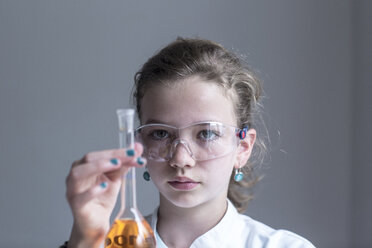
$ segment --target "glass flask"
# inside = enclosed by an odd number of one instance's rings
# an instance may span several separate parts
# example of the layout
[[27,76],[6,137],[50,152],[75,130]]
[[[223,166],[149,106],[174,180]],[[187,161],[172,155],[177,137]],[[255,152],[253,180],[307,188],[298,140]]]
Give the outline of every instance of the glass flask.
[[[140,212],[137,207],[136,200],[136,191],[135,168],[132,167],[124,177],[123,175],[120,196],[120,209],[117,216],[114,221],[108,234],[105,241],[105,247],[108,248],[156,248],[156,240],[153,231]],[[133,126],[134,116],[134,109],[119,109],[117,112],[119,123],[119,130],[120,148],[134,149],[134,130]]]

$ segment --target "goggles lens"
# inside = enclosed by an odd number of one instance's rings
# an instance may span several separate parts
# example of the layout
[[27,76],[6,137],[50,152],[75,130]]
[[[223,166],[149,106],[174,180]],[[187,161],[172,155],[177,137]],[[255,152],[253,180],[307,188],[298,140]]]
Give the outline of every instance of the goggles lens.
[[239,129],[235,127],[216,122],[204,122],[189,125],[185,127],[179,128],[163,124],[149,124],[141,126],[137,129],[135,134],[136,140],[142,143],[144,147],[144,156],[151,160],[164,161],[171,159],[178,145],[183,145],[193,159],[199,161],[208,160],[224,156],[236,149],[238,142],[238,137]]

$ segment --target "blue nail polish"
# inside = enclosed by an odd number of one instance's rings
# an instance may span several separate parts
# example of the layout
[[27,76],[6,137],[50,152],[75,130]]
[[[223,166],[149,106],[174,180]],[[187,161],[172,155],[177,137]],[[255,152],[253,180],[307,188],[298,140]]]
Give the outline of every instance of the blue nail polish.
[[107,187],[107,183],[106,182],[102,182],[100,185],[100,187],[104,189],[105,188]]
[[135,151],[132,149],[130,149],[126,151],[127,156],[134,156],[135,155]]
[[114,165],[118,165],[119,162],[118,159],[114,158],[110,160],[111,164]]
[[137,162],[139,165],[143,165],[144,163],[144,162],[143,158],[139,157],[137,158]]

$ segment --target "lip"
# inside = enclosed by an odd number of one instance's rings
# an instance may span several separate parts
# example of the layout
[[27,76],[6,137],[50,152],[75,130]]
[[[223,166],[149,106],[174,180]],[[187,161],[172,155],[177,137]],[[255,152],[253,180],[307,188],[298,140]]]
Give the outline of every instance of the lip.
[[172,180],[167,183],[173,188],[177,190],[179,190],[186,191],[191,190],[198,186],[200,183],[193,180],[189,178],[185,177],[176,177]]

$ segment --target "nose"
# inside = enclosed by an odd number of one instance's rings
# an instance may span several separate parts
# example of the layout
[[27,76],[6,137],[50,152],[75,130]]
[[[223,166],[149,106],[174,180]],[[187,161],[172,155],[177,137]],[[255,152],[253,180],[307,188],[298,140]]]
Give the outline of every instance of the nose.
[[171,157],[169,161],[170,166],[177,168],[182,168],[186,166],[192,167],[195,166],[195,161],[192,156],[193,156],[193,154],[188,145],[186,141],[181,139],[180,139],[173,141],[170,157]]

